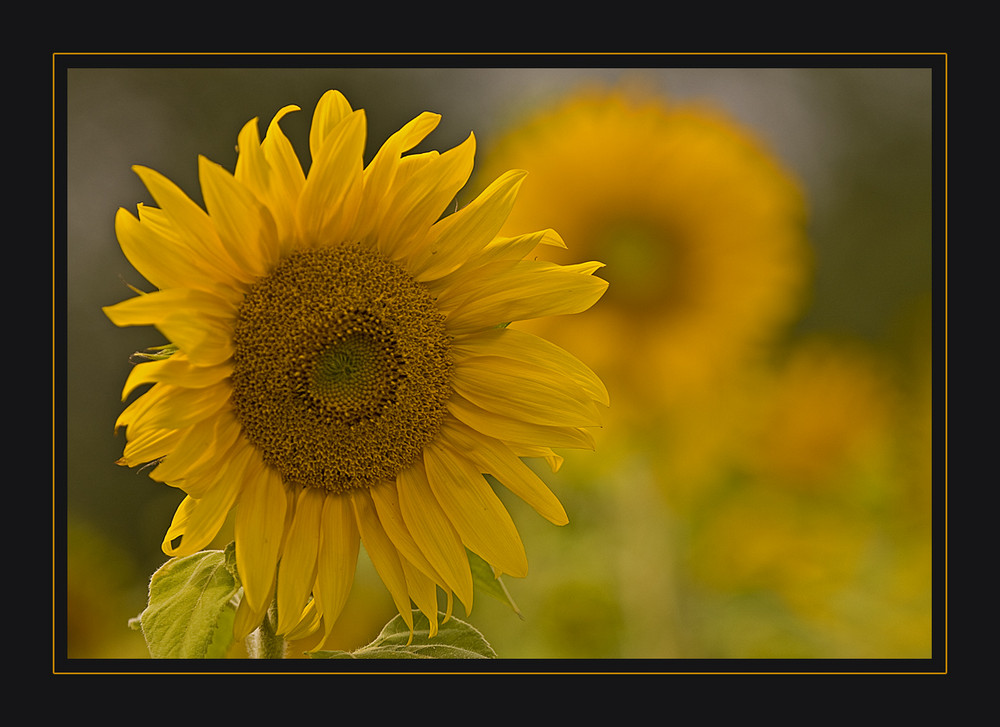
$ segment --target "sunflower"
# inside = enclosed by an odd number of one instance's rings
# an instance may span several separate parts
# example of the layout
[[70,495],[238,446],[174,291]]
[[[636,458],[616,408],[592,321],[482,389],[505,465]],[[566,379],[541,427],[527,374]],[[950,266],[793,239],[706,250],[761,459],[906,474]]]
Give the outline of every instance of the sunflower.
[[526,575],[525,549],[510,515],[484,475],[490,475],[556,525],[568,520],[559,501],[522,457],[544,457],[555,471],[562,461],[552,448],[590,448],[608,396],[601,379],[570,353],[509,323],[586,310],[602,296],[608,283],[593,275],[601,263],[563,265],[526,258],[538,245],[565,246],[553,230],[498,237],[526,173],[504,172],[468,205],[442,217],[472,172],[475,136],[445,152],[409,153],[435,128],[441,116],[423,112],[391,136],[365,166],[366,116],[333,90],[318,101],[309,132],[310,167],[307,174],[278,122],[297,106],[280,109],[261,142],[256,118],[240,130],[235,173],[199,157],[203,210],[170,181],[150,168],[134,167],[158,206],[116,213],[116,234],[126,258],[155,289],[103,309],[117,326],[153,325],[169,342],[133,368],[124,386],[123,401],[141,385],[153,385],[124,409],[115,426],[127,430],[122,465],[154,464],[149,476],[186,493],[161,544],[167,556],[183,556],[206,548],[234,507],[235,554],[244,594],[236,615],[236,638],[250,634],[276,602],[278,633],[291,640],[331,630],[350,593],[361,543],[411,630],[412,601],[437,627],[439,589],[471,610],[474,590],[467,549],[487,560],[497,574]]
[[[507,234],[529,229],[540,219],[548,220],[587,257],[596,256],[608,265],[602,274],[613,284],[602,305],[584,320],[554,320],[532,326],[532,330],[582,353],[613,387],[619,400],[629,395],[649,412],[653,403],[673,405],[681,398],[710,392],[798,314],[809,269],[804,200],[797,182],[755,134],[711,107],[674,103],[660,96],[622,90],[590,89],[570,94],[560,102],[519,119],[489,149],[480,170],[487,180],[495,169],[531,162],[531,175],[503,231]],[[545,249],[546,260],[565,261],[561,250]]]

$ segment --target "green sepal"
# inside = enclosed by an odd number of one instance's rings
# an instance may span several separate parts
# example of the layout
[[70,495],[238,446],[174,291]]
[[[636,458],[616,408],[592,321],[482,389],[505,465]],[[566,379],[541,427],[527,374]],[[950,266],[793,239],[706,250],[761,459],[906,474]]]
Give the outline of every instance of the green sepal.
[[175,344],[166,344],[157,346],[138,351],[130,355],[129,359],[131,363],[136,364],[148,361],[155,361],[167,359],[179,350]]
[[523,619],[521,612],[508,591],[501,577],[497,577],[492,567],[483,559],[471,551],[467,551],[474,585],[479,588],[485,593],[508,605],[518,617]]
[[414,625],[412,636],[408,626],[401,616],[397,615],[384,627],[376,639],[369,644],[352,652],[342,651],[316,651],[308,653],[311,658],[324,659],[464,659],[497,658],[496,654],[481,633],[469,624],[452,616],[444,622],[445,614],[439,613],[439,626],[436,636],[430,637],[430,621],[421,611],[413,610],[412,615]]
[[211,550],[169,560],[154,573],[150,581],[148,606],[139,616],[138,620],[152,658],[224,658],[233,641],[233,624],[240,585],[235,575],[232,547],[225,551]]

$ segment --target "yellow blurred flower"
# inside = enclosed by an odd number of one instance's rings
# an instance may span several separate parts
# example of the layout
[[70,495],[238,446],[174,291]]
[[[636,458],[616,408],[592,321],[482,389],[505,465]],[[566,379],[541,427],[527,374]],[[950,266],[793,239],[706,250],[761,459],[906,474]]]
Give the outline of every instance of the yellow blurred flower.
[[824,337],[814,337],[796,343],[776,366],[750,393],[754,413],[741,438],[741,464],[758,476],[796,486],[815,488],[842,482],[844,478],[885,463],[890,451],[891,418],[899,404],[897,392],[890,379],[887,365],[872,352],[856,344]]
[[[618,404],[667,405],[704,392],[733,370],[799,312],[810,261],[804,231],[806,212],[798,184],[756,137],[715,110],[624,92],[596,90],[577,94],[511,128],[491,149],[481,167],[486,177],[512,164],[529,171],[519,202],[504,228],[509,234],[534,228],[545,219],[579,252],[601,256],[611,287],[601,306],[580,323],[562,320],[532,326],[565,345],[570,342],[606,379]],[[557,262],[565,258],[561,251],[545,249],[537,254]]]
[[871,349],[837,339],[817,337],[798,342],[771,370],[762,372],[743,409],[746,420],[740,445],[730,453],[731,478],[706,499],[689,522],[691,537],[685,548],[684,567],[689,576],[716,599],[733,599],[750,594],[774,594],[782,605],[767,617],[811,631],[818,644],[814,655],[875,656],[923,656],[930,652],[930,532],[928,522],[914,511],[912,485],[903,459],[914,446],[904,423],[909,417],[888,363]]

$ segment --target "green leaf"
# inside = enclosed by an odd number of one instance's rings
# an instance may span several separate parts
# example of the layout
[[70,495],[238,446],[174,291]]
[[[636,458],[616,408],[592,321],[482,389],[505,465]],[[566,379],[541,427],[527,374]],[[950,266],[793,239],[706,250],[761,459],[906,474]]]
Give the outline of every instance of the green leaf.
[[233,640],[234,598],[240,588],[224,551],[203,551],[186,557],[171,559],[153,574],[150,582],[148,607],[140,614],[139,622],[152,658],[223,658]]
[[508,591],[502,579],[496,576],[491,566],[483,559],[471,551],[467,551],[474,584],[487,594],[510,606],[514,613],[523,619],[522,614]]
[[204,658],[213,659],[225,659],[229,649],[232,645],[234,640],[233,628],[235,619],[236,608],[229,605],[222,610],[213,633],[212,641],[208,646]]
[[[438,633],[430,638],[428,618],[418,610],[413,610],[414,629],[411,642],[409,628],[401,616],[397,616],[388,623],[373,642],[353,652],[337,651],[318,651],[309,653],[312,658],[342,659],[447,659],[496,658],[496,654],[478,630],[453,616],[445,622],[439,624]],[[439,614],[439,621],[444,618],[444,614]]]

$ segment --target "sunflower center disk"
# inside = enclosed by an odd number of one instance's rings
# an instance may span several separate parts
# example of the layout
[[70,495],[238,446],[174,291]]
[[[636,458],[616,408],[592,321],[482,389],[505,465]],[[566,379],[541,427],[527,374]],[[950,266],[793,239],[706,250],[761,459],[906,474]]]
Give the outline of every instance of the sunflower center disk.
[[391,478],[414,461],[437,432],[450,392],[451,359],[443,319],[426,290],[399,268],[361,245],[347,245],[294,254],[254,285],[241,305],[235,332],[233,403],[247,438],[260,449],[266,462],[280,471],[287,483],[338,491],[369,486]]
[[325,351],[320,352],[314,360],[303,366],[303,372],[309,372],[305,393],[313,405],[340,421],[355,423],[363,419],[380,416],[393,397],[400,380],[405,376],[395,354],[395,342],[391,335],[378,331],[368,321],[367,330],[338,336]]

